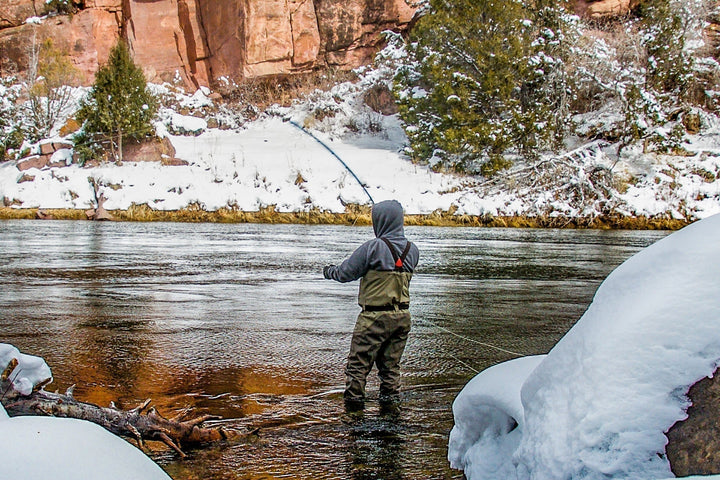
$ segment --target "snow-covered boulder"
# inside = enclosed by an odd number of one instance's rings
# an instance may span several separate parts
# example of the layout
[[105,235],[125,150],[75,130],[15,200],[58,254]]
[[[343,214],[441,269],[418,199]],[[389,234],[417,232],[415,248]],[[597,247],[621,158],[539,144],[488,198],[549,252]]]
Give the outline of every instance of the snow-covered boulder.
[[63,480],[103,479],[108,480],[169,480],[170,478],[159,466],[132,445],[95,424],[81,420],[47,417],[20,417],[8,418],[4,410],[0,414],[0,462],[2,466],[2,477],[11,479],[40,480],[48,479]]
[[[476,431],[477,442],[461,451],[456,440],[467,434],[467,424],[495,426],[486,409],[476,409],[476,422],[467,422],[467,407],[479,394],[461,392],[454,404],[454,411],[465,411],[463,421],[456,424],[450,443],[449,455],[454,467],[464,469],[470,480],[499,478],[493,473],[502,468],[508,479],[652,479],[673,477],[665,454],[666,432],[676,422],[685,418],[689,404],[686,393],[691,385],[713,373],[720,362],[720,215],[715,215],[677,232],[636,254],[611,273],[599,288],[591,305],[575,326],[558,343],[531,373],[507,370],[505,382],[489,381],[483,395],[499,405],[521,384],[522,419],[513,431]],[[480,377],[494,375],[493,369],[480,373]]]
[[[524,416],[520,392],[522,385],[530,374],[546,356],[539,355],[519,358],[490,367],[474,378],[463,388],[453,406],[455,425],[450,435],[449,446],[449,460],[453,468],[464,469],[469,476],[474,467],[473,459],[477,456],[482,456],[485,460],[480,464],[485,476],[495,478],[512,478],[512,465],[507,463],[504,453],[506,444],[511,448],[519,442],[517,436],[523,429]],[[497,442],[502,436],[503,442]],[[492,459],[498,460],[494,465]]]
[[[156,464],[139,450],[124,440],[110,433],[96,424],[80,420],[49,417],[10,417],[0,403],[0,478],[31,480],[92,480],[96,479],[113,480],[170,480],[169,476]],[[11,377],[14,388],[22,393],[29,394],[34,386],[52,376],[51,372],[43,358],[22,354],[12,345],[0,344],[0,371],[5,369],[13,357],[19,361]]]

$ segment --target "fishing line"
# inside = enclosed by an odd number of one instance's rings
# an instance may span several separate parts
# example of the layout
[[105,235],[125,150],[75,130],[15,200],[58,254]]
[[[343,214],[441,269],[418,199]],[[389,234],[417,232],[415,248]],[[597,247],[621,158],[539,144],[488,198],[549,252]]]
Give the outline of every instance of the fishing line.
[[521,357],[525,356],[525,355],[502,348],[488,343],[478,341],[468,337],[458,334],[443,327],[429,320],[424,318],[420,318],[419,320],[423,321],[444,332],[464,340],[470,342],[503,352],[517,357]]
[[366,194],[370,200],[371,204],[375,205],[375,202],[363,183],[347,164],[343,161],[339,155],[320,139],[312,133],[294,121],[288,119],[287,121],[294,126],[315,140],[333,155],[345,168],[353,177],[361,187]]

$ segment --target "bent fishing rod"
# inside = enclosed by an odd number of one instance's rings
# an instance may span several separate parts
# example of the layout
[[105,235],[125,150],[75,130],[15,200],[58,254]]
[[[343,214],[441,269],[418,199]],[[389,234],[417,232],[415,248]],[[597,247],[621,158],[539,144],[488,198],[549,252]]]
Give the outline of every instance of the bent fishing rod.
[[375,203],[372,197],[361,180],[358,177],[347,164],[343,161],[339,155],[320,139],[312,133],[299,124],[292,120],[287,119],[288,122],[297,128],[304,133],[308,135],[321,145],[335,157],[353,177],[361,187],[368,197],[372,205],[376,204]]

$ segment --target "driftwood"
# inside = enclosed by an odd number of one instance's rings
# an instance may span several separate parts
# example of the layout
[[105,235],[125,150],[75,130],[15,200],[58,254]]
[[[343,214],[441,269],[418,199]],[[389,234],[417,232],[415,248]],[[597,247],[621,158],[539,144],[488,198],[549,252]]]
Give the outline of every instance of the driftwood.
[[93,188],[93,191],[96,205],[96,209],[89,209],[84,212],[89,220],[104,221],[112,221],[116,219],[105,209],[104,204],[107,199],[102,193],[98,196],[99,188],[99,184],[94,178],[90,177],[87,179]]
[[89,421],[97,424],[114,434],[135,439],[141,449],[145,449],[144,440],[154,440],[162,442],[184,457],[182,446],[193,446],[256,434],[258,432],[243,433],[218,427],[202,427],[203,423],[220,417],[208,415],[184,421],[189,412],[185,410],[175,418],[168,419],[159,414],[151,404],[150,398],[133,410],[120,410],[113,405],[105,407],[79,401],[73,397],[73,386],[68,389],[65,394],[47,392],[43,388],[51,379],[38,383],[30,394],[24,395],[14,389],[10,377],[18,362],[14,358],[0,377],[0,400],[10,416],[20,416],[37,415],[79,419]]

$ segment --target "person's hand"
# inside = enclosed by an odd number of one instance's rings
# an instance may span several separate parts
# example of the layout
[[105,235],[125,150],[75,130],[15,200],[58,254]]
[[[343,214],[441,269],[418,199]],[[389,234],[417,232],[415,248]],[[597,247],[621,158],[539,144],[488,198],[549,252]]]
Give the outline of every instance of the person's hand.
[[328,279],[332,278],[329,275],[329,269],[335,266],[333,265],[328,265],[323,268],[323,274],[324,278]]

